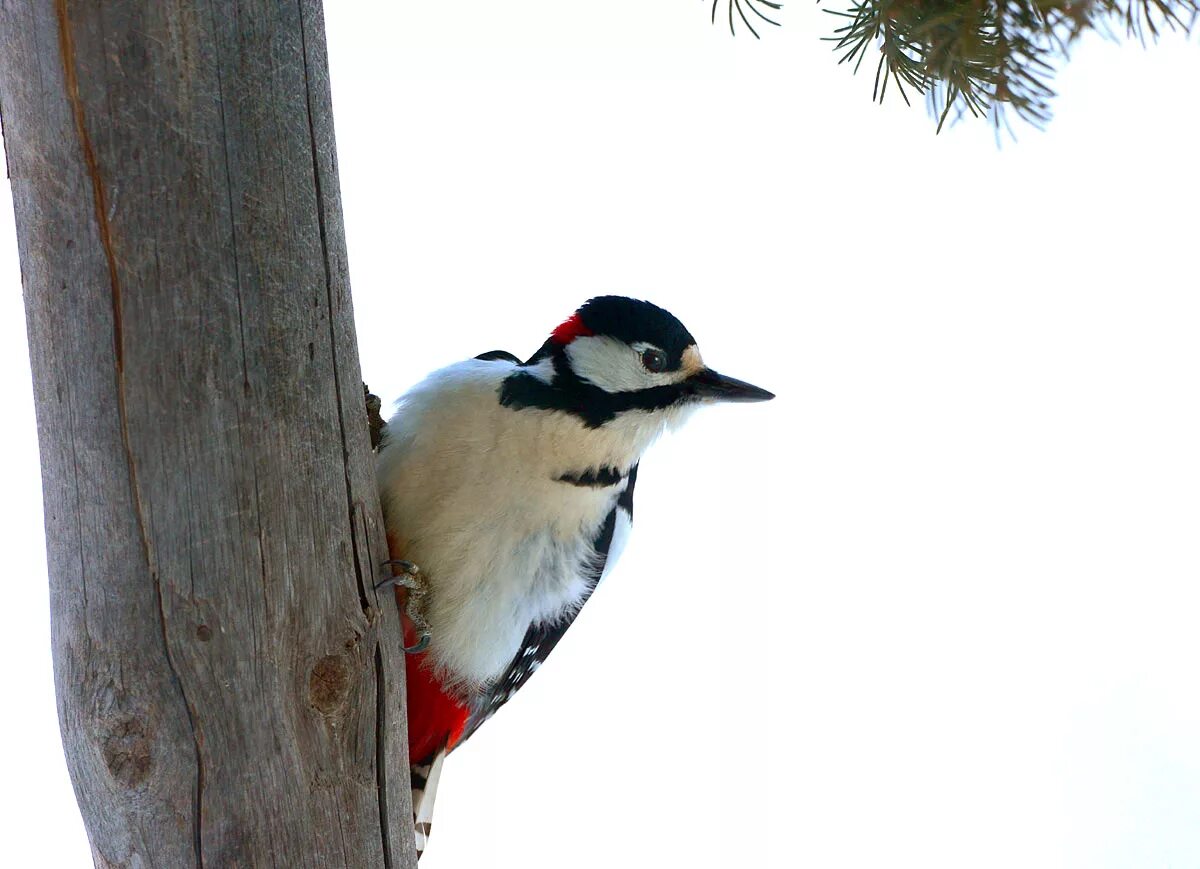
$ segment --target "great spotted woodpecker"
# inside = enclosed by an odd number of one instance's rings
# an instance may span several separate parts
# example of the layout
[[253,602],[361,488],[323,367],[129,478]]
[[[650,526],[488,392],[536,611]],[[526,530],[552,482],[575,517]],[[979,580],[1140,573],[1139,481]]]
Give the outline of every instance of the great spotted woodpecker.
[[645,301],[609,295],[591,299],[556,329],[528,362],[497,350],[434,372],[404,395],[384,430],[378,458],[378,479],[391,553],[401,572],[380,585],[396,584],[398,598],[406,605],[407,685],[411,777],[418,852],[426,845],[442,761],[520,688],[556,646],[591,593],[612,568],[631,525],[634,487],[642,454],[661,432],[682,423],[699,404],[717,401],[760,401],[774,397],[762,388],[719,374],[704,364],[693,337],[671,313]]

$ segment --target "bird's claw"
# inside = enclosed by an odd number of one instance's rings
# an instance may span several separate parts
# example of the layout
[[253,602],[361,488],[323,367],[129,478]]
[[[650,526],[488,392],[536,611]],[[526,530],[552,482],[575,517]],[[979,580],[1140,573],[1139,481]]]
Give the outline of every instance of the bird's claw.
[[399,586],[408,590],[405,613],[410,619],[417,634],[418,640],[414,645],[403,647],[406,654],[418,654],[423,652],[429,647],[431,636],[431,628],[423,613],[423,601],[428,592],[428,588],[418,566],[405,560],[390,560],[383,563],[384,567],[399,567],[401,572],[385,578],[375,586],[376,591],[391,586]]
[[411,589],[415,587],[410,580],[420,575],[420,568],[413,563],[405,560],[394,559],[383,562],[381,567],[399,567],[401,572],[386,577],[374,586],[376,591],[396,585]]

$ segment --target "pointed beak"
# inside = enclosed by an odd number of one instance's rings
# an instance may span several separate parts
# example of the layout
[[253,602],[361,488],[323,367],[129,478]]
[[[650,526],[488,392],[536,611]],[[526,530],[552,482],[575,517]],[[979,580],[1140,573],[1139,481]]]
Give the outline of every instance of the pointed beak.
[[775,397],[773,393],[743,381],[723,375],[711,369],[706,368],[688,378],[687,383],[691,385],[693,393],[697,398],[715,401],[753,402],[769,400]]

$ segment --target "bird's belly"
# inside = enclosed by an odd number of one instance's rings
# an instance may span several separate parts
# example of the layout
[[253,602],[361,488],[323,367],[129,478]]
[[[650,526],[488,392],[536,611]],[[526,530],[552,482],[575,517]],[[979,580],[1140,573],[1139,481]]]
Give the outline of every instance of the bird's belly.
[[449,527],[413,544],[409,558],[423,567],[430,585],[427,614],[432,630],[431,657],[449,684],[472,690],[501,676],[520,647],[529,625],[554,620],[579,608],[590,588],[596,556],[591,543],[616,498],[616,491],[581,491],[559,483],[566,490],[552,504],[526,500],[521,510],[506,509],[489,516],[476,516],[467,527]]

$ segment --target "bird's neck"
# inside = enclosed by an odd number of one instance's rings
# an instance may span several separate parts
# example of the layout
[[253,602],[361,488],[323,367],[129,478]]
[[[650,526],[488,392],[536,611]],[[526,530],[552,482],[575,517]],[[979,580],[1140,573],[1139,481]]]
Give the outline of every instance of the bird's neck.
[[[540,444],[546,448],[546,457],[563,476],[591,479],[624,476],[653,441],[664,431],[683,422],[691,409],[684,406],[652,409],[623,409],[621,399],[580,380],[550,357],[537,358],[519,367],[502,381],[499,393],[500,404],[519,415],[524,415],[535,428],[544,429],[548,436]],[[550,432],[560,433],[566,430],[567,437],[550,437]]]

